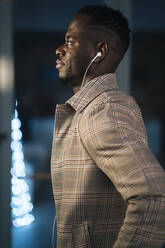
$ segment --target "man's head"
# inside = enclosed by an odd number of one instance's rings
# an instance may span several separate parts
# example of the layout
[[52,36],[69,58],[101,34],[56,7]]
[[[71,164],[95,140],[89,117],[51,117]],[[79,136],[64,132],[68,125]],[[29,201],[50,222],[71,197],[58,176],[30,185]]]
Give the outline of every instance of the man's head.
[[73,87],[80,86],[82,82],[83,76],[88,65],[98,52],[101,52],[101,56],[96,58],[94,62],[91,66],[88,72],[86,79],[87,81],[97,76],[107,73],[114,72],[128,48],[129,44],[129,36],[130,30],[128,26],[128,22],[126,18],[122,15],[120,11],[111,8],[104,5],[90,5],[84,7],[78,11],[68,28],[65,38],[65,44],[58,48],[56,52],[58,57],[57,63],[57,67],[56,67],[59,71],[59,78],[69,85]]

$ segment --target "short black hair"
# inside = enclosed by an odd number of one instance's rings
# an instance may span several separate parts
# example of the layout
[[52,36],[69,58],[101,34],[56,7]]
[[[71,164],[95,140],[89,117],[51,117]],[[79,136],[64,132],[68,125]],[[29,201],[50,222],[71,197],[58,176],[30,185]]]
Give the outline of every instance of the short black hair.
[[130,40],[130,30],[127,18],[124,17],[122,13],[118,10],[112,8],[104,4],[99,4],[95,5],[88,5],[81,8],[76,14],[77,15],[81,14],[85,14],[91,17],[92,19],[90,24],[95,25],[101,26],[113,31],[119,38],[123,47],[124,53],[126,52],[129,46]]

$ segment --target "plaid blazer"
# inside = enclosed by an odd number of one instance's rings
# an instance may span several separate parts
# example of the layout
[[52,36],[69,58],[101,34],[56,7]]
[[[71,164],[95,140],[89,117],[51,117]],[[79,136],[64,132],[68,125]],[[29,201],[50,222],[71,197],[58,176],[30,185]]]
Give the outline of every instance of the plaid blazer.
[[137,247],[140,248],[154,248],[161,247],[165,241],[165,175],[163,170],[154,156],[148,148],[146,133],[140,110],[133,98],[124,94],[117,86],[116,79],[114,74],[105,74],[88,82],[83,88],[74,95],[64,104],[56,107],[55,125],[51,161],[51,171],[53,191],[55,200],[57,221],[57,248],[129,248]]

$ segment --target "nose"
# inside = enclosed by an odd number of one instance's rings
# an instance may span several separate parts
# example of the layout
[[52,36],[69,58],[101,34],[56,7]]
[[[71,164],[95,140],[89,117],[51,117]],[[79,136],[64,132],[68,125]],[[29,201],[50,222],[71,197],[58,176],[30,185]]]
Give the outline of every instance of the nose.
[[61,57],[65,56],[66,53],[64,49],[64,45],[60,46],[60,47],[56,49],[56,55],[57,57]]

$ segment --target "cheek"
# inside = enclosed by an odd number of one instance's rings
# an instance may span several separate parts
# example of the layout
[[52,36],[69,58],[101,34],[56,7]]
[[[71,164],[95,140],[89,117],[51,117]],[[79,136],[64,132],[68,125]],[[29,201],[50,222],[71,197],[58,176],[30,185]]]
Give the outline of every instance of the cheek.
[[79,69],[83,69],[83,68],[87,67],[89,60],[89,54],[85,52],[86,51],[82,48],[81,47],[81,51],[77,51],[77,53],[75,53],[73,57],[74,63]]
[[86,50],[82,47],[77,47],[77,49],[75,48],[72,50],[71,48],[70,50],[66,52],[66,67],[65,69],[69,72],[75,75],[81,74],[82,75],[85,71],[87,67],[90,62],[90,57],[88,51],[84,51]]
[[73,52],[69,54],[68,53],[67,60],[67,66],[72,72],[76,72],[78,70],[80,62],[81,62],[81,56],[80,58],[79,53],[74,51],[75,52]]

